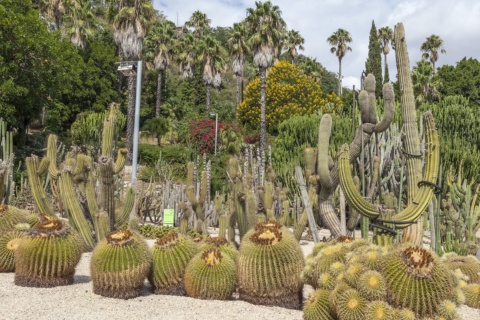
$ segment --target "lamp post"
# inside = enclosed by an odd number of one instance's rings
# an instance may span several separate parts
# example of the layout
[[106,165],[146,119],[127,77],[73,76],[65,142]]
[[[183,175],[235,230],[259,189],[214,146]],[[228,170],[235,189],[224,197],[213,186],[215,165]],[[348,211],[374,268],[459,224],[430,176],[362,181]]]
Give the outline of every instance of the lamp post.
[[210,113],[210,116],[215,116],[215,149],[214,153],[216,156],[217,151],[218,131],[218,113]]
[[136,88],[135,105],[134,128],[133,144],[132,159],[132,174],[131,181],[133,186],[136,182],[137,174],[138,148],[139,130],[140,108],[141,87],[142,67],[142,61],[141,60],[137,61],[130,61],[120,62],[119,66],[116,70],[121,73],[127,77],[136,75]]

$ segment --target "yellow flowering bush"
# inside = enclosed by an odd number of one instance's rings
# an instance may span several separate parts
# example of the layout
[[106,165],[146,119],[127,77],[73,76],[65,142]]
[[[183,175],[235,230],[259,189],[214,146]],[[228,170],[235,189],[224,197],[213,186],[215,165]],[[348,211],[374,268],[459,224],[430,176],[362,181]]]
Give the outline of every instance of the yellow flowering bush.
[[[316,110],[320,110],[324,113],[334,113],[343,107],[343,103],[339,97],[333,93],[324,95],[319,84],[309,77],[302,74],[297,67],[286,61],[278,61],[269,71],[267,77],[266,98],[266,113],[267,127],[269,132],[275,132],[279,124],[283,121],[295,115],[306,115],[313,114]],[[241,104],[237,107],[237,116],[241,123],[251,128],[258,128],[260,120],[260,78],[258,77],[249,83],[245,90],[245,98]]]

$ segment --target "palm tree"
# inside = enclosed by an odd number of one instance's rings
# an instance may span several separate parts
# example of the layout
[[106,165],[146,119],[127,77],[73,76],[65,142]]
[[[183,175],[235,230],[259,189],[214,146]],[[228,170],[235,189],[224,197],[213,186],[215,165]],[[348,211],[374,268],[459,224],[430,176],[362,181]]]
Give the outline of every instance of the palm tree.
[[[108,11],[109,17],[113,24],[114,34],[114,38],[119,47],[121,55],[125,61],[138,61],[143,47],[143,40],[146,33],[146,29],[150,20],[154,15],[154,10],[150,0],[109,0],[110,4]],[[136,77],[129,77],[128,88],[129,95],[128,99],[127,116],[127,126],[126,147],[130,153],[127,159],[128,165],[131,160],[131,156],[133,149],[134,118],[135,110]]]
[[63,15],[65,12],[65,0],[39,0],[38,7],[39,11],[43,14],[47,16],[49,18],[54,20],[55,24],[55,30],[59,30],[60,28]]
[[437,89],[441,83],[437,78],[433,72],[433,67],[428,61],[423,60],[418,62],[412,71],[412,79],[414,94],[417,105],[421,105],[422,103],[435,101],[439,99],[440,94]]
[[378,36],[381,42],[381,47],[384,57],[384,73],[385,71],[384,78],[385,82],[388,82],[386,71],[387,73],[387,55],[389,54],[390,50],[389,44],[393,38],[393,31],[390,27],[386,26],[381,28],[378,31]]
[[198,60],[203,62],[204,66],[203,76],[203,80],[206,86],[207,91],[206,94],[206,108],[207,114],[210,110],[210,89],[213,84],[217,87],[221,84],[221,72],[223,68],[224,61],[222,55],[224,50],[220,43],[211,36],[207,35],[199,45],[199,51]]
[[197,46],[196,39],[192,33],[184,33],[176,42],[175,49],[176,55],[176,61],[179,66],[181,74],[183,79],[187,79],[193,77],[193,66],[195,58],[195,51]]
[[253,61],[259,70],[261,81],[260,92],[261,90],[260,101],[260,151],[262,155],[262,164],[265,159],[264,154],[266,147],[266,92],[267,70],[272,64],[273,58],[278,55],[278,49],[281,42],[283,33],[286,27],[286,23],[281,16],[281,12],[278,6],[274,5],[269,1],[263,2],[255,1],[256,8],[247,8],[247,16],[245,20],[248,30],[251,35],[249,41],[253,54]]
[[85,50],[87,39],[93,37],[94,33],[94,27],[96,19],[92,9],[92,2],[89,0],[72,0],[65,2],[66,11],[64,21],[64,33],[75,46]]
[[194,28],[194,33],[197,38],[201,38],[205,31],[209,29],[210,27],[211,20],[208,18],[206,14],[198,10],[196,10],[185,24],[186,27],[190,27]]
[[173,53],[174,46],[174,42],[176,34],[175,24],[173,22],[166,20],[157,20],[148,34],[145,39],[145,47],[149,49],[145,53],[145,58],[149,58],[153,60],[153,66],[158,73],[157,80],[156,106],[155,111],[155,117],[159,119],[161,111],[162,74],[167,68],[170,62],[170,57]]
[[338,94],[340,97],[342,90],[342,74],[341,61],[348,51],[352,51],[352,48],[346,44],[352,42],[352,39],[348,31],[340,28],[332,34],[328,39],[327,37],[327,42],[332,46],[330,50],[332,54],[335,53],[338,58],[339,62],[338,85],[339,83]]
[[291,62],[293,63],[298,54],[297,48],[297,46],[299,50],[304,50],[304,49],[303,45],[305,41],[298,31],[294,30],[289,30],[286,34],[283,43],[283,49],[289,54],[291,58]]
[[302,73],[312,78],[316,81],[319,81],[321,76],[322,69],[321,64],[317,62],[316,58],[304,57],[301,62],[300,61],[299,67]]
[[433,74],[437,73],[436,72],[435,62],[438,61],[439,55],[438,51],[440,48],[440,53],[446,54],[446,50],[443,47],[443,40],[437,35],[431,35],[429,38],[428,36],[426,40],[421,46],[421,51],[425,53],[422,54],[422,59],[427,60],[425,59],[430,59],[431,64],[432,62],[433,70]]
[[236,105],[238,106],[241,101],[241,93],[244,88],[240,88],[243,81],[244,71],[245,57],[249,52],[249,48],[247,42],[247,31],[246,27],[244,23],[234,23],[233,28],[229,28],[229,38],[227,41],[228,48],[232,59],[232,66],[233,72],[236,78]]

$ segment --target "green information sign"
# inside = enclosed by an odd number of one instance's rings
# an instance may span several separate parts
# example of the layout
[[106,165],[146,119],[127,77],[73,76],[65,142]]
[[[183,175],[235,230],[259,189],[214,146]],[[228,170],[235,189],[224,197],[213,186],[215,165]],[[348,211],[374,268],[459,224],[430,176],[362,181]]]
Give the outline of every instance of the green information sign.
[[166,226],[174,226],[174,209],[164,209],[163,216],[163,225]]

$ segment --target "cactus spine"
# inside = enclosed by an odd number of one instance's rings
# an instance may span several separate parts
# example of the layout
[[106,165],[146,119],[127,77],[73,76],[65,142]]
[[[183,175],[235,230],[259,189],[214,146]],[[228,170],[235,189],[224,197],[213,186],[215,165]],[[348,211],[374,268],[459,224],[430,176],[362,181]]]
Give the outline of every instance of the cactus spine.
[[185,270],[185,287],[187,295],[195,298],[206,299],[229,300],[235,288],[236,270],[235,262],[228,255],[224,254],[218,249],[209,249],[198,254],[190,261]]
[[0,117],[0,203],[8,204],[12,196],[15,189],[15,185],[13,180],[12,171],[11,169],[13,164],[13,137],[12,132],[6,130],[6,122]]
[[240,299],[251,303],[278,306],[294,309],[300,308],[303,285],[301,281],[300,274],[304,266],[303,254],[297,241],[289,230],[272,221],[258,224],[244,236],[241,243],[238,267],[238,282]]
[[82,252],[78,237],[69,226],[57,219],[54,218],[38,224],[28,231],[28,235],[21,241],[15,253],[15,284],[20,286],[49,287],[72,284],[76,265],[78,264]]
[[185,270],[189,262],[197,252],[197,246],[191,239],[185,238],[175,232],[171,232],[166,235],[157,239],[152,249],[152,266],[149,277],[149,281],[153,288],[154,293],[158,294],[185,295],[184,280]]
[[0,272],[13,272],[15,269],[15,252],[18,247],[20,243],[22,238],[26,237],[26,232],[17,230],[13,230],[0,235]]
[[93,288],[93,292],[102,296],[125,299],[135,298],[141,294],[144,281],[150,271],[152,256],[147,244],[142,237],[127,230],[120,229],[110,233],[101,241],[96,246],[92,254],[90,265]]

